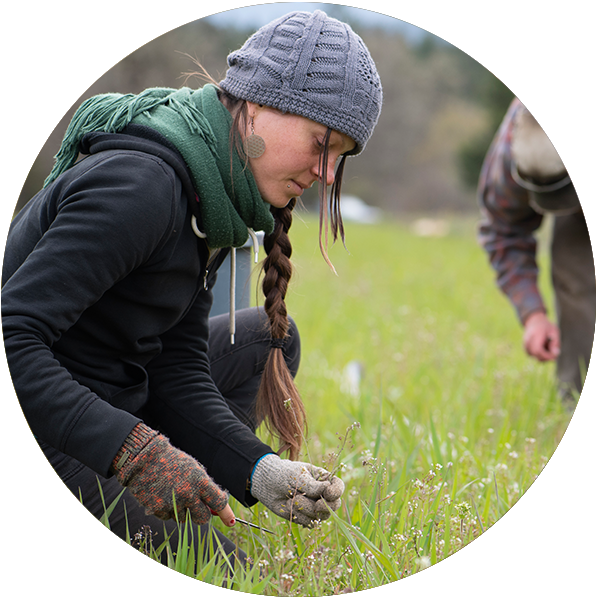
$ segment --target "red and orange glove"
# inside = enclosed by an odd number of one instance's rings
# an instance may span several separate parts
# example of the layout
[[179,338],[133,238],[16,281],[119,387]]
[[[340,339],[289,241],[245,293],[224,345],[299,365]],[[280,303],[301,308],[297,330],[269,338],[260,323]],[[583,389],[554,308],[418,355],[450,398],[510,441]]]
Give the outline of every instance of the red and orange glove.
[[174,499],[179,521],[185,522],[186,512],[189,508],[191,519],[198,524],[208,523],[211,518],[211,509],[218,513],[225,522],[222,512],[227,508],[227,525],[231,526],[235,521],[232,513],[228,506],[228,495],[210,477],[203,466],[186,453],[172,446],[167,438],[140,422],[131,432],[113,461],[111,468],[120,484],[128,488],[134,496],[146,509],[146,514],[152,514],[163,520],[175,519]]

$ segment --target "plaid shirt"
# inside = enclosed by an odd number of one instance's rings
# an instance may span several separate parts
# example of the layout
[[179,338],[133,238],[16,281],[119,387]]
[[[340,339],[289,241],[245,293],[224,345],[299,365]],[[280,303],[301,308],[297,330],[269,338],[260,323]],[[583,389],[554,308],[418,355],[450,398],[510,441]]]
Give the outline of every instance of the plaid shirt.
[[537,243],[534,233],[541,225],[543,217],[530,207],[528,192],[514,181],[510,173],[511,161],[511,141],[515,115],[521,104],[516,97],[511,104],[485,158],[479,182],[478,199],[482,215],[482,219],[479,225],[478,240],[488,254],[490,262],[497,274],[497,284],[512,303],[522,323],[535,311],[546,311],[537,283],[539,269],[536,260]]

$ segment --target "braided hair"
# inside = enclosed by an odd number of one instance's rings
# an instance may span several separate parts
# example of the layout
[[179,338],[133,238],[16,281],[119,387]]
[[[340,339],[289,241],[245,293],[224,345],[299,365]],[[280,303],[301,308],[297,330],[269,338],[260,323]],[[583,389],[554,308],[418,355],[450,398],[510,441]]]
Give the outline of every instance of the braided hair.
[[269,430],[279,436],[281,444],[280,454],[287,450],[294,461],[298,456],[305,428],[306,415],[302,400],[284,358],[282,345],[288,334],[289,324],[285,299],[289,282],[293,272],[291,260],[292,248],[288,233],[292,223],[292,212],[297,200],[293,199],[283,208],[271,207],[275,223],[273,232],[264,238],[264,247],[267,255],[262,264],[263,275],[262,290],[265,297],[264,309],[269,319],[272,343],[262,377],[258,393],[256,409],[259,422],[264,420]]
[[[306,426],[306,412],[301,398],[284,358],[283,346],[288,334],[289,324],[285,298],[293,270],[291,261],[292,247],[288,233],[292,223],[292,213],[298,200],[294,197],[284,208],[270,207],[275,222],[273,232],[264,237],[264,248],[267,255],[262,264],[262,290],[265,297],[264,308],[269,321],[271,345],[259,388],[256,406],[257,422],[265,422],[268,431],[278,437],[281,445],[277,454],[288,452],[291,459],[296,460],[299,455]],[[322,255],[331,269],[335,270],[327,254],[329,229],[335,242],[339,235],[345,243],[343,224],[340,208],[341,185],[346,157],[342,156],[337,166],[329,201],[327,197],[327,178],[329,141],[332,129],[327,129],[319,162],[320,183],[319,190],[319,244]],[[220,95],[233,115],[231,146],[244,157],[239,132],[247,118],[247,103],[221,90]]]
[[[297,201],[294,197],[284,208],[270,207],[275,223],[273,232],[264,238],[264,247],[267,255],[262,264],[263,275],[262,288],[265,299],[264,308],[269,319],[272,343],[262,377],[257,399],[257,416],[260,422],[264,420],[270,432],[278,434],[281,444],[278,454],[288,451],[291,459],[296,460],[299,454],[305,428],[306,414],[302,400],[284,359],[282,346],[287,334],[289,325],[285,298],[293,270],[291,261],[292,247],[288,233],[292,223],[292,213]],[[329,141],[332,130],[328,128],[319,162],[320,181],[319,242],[322,255],[335,273],[334,268],[327,255],[328,220],[334,243],[338,236],[344,241],[344,232],[340,206],[341,184],[346,157],[342,156],[336,170],[329,203],[327,197],[327,177]]]

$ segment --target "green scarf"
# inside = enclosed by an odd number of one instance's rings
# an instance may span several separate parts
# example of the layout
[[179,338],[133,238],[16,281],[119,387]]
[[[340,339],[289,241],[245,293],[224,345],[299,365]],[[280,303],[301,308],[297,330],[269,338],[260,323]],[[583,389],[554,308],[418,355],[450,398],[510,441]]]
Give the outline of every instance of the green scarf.
[[248,240],[248,228],[269,233],[273,230],[273,218],[268,205],[261,197],[253,176],[236,151],[230,152],[229,136],[232,123],[231,115],[218,98],[216,86],[209,84],[198,90],[159,88],[148,89],[138,95],[105,94],[89,98],[78,108],[69,125],[56,158],[54,167],[45,182],[44,187],[74,164],[77,158],[79,143],[86,133],[98,131],[118,132],[130,123],[148,126],[159,132],[177,148],[191,172],[195,190],[198,195],[204,233],[211,248],[240,247]]

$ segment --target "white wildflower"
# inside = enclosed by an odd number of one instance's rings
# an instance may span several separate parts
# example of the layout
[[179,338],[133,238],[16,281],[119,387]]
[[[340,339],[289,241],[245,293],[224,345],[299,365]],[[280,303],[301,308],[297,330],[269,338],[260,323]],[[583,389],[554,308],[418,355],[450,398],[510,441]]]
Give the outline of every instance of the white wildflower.
[[422,570],[426,569],[431,566],[431,561],[429,556],[424,555],[417,558],[416,561],[417,569]]

